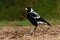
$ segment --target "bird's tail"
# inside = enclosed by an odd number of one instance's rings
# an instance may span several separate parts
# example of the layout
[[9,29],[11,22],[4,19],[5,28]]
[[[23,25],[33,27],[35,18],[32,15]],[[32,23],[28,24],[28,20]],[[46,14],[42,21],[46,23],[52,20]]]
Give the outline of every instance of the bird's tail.
[[51,24],[47,22],[46,22],[50,27],[51,25]]

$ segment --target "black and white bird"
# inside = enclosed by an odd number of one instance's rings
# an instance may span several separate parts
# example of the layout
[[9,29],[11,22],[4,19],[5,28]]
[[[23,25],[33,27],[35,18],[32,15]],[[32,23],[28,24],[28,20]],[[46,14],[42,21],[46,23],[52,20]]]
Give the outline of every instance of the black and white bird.
[[40,16],[35,12],[34,12],[32,8],[28,7],[25,8],[25,9],[27,12],[27,17],[31,23],[35,26],[34,30],[35,32],[38,25],[39,24],[46,24],[50,26],[52,26]]

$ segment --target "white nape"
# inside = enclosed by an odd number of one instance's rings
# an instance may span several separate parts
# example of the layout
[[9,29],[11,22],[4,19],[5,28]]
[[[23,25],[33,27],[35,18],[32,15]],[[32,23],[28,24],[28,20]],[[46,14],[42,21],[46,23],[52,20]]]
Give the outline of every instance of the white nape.
[[30,12],[34,12],[33,11],[32,7]]
[[38,16],[34,17],[36,20],[36,18],[40,18],[40,16],[35,12],[34,12],[32,8],[31,9],[30,13],[33,13]]

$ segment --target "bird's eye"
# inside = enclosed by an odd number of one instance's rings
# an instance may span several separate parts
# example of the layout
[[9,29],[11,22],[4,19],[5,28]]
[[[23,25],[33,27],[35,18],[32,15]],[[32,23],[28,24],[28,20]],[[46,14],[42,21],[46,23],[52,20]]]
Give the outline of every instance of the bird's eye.
[[26,7],[25,10],[28,10]]

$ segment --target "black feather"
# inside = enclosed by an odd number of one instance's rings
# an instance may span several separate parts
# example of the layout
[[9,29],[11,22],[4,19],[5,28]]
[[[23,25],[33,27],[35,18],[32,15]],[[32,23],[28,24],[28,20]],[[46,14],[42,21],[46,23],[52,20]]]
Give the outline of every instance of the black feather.
[[46,23],[50,26],[52,25],[49,23],[41,17],[36,19],[38,21],[40,21]]

